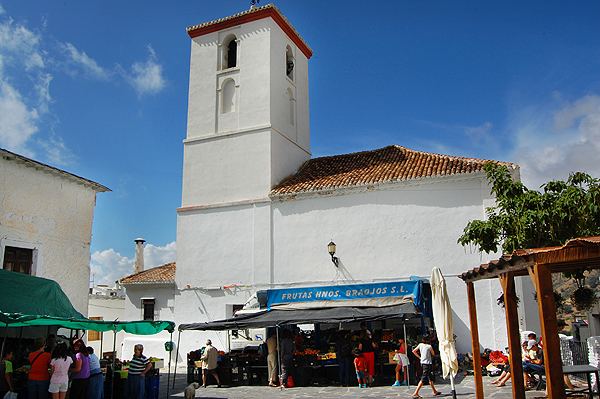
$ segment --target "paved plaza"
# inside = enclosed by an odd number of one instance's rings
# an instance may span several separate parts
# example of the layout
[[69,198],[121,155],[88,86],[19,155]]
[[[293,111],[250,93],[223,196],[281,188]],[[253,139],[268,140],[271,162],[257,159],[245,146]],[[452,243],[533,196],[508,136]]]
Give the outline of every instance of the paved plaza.
[[[298,387],[281,390],[277,388],[265,386],[242,386],[218,388],[213,385],[206,388],[200,388],[196,390],[196,398],[229,399],[262,399],[274,397],[311,399],[338,398],[358,399],[363,398],[411,398],[415,386],[405,387],[377,386],[363,389],[356,387],[344,388],[332,386],[320,386]],[[485,398],[502,399],[512,399],[512,389],[509,382],[505,387],[496,387],[491,384],[493,377],[483,377]],[[456,378],[455,383],[457,398],[475,398],[474,376],[469,375]],[[187,384],[186,368],[178,368],[174,389],[172,374],[168,398],[183,398],[183,392]],[[438,398],[452,398],[449,380],[437,378],[434,386],[443,393]],[[159,399],[167,399],[167,372],[161,374]],[[430,386],[424,386],[419,393],[424,398],[434,398]],[[531,399],[544,396],[545,391],[527,391],[527,398]]]

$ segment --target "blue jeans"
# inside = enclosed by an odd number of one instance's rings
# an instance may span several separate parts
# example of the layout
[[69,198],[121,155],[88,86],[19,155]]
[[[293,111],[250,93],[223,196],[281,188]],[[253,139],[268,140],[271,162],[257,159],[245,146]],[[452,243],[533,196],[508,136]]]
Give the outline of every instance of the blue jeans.
[[523,371],[526,373],[541,373],[541,374],[545,373],[545,369],[544,366],[535,364],[530,362],[523,362]]
[[28,379],[27,382],[28,395],[29,399],[47,399],[48,396],[49,380],[36,380]]
[[338,358],[338,361],[340,369],[340,384],[343,385],[349,385],[350,379],[350,375],[352,360],[351,358]]

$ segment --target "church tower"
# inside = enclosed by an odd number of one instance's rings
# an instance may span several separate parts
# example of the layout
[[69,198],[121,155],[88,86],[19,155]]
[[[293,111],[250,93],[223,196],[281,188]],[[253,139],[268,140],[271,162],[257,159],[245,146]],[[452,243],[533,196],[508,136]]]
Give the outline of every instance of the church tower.
[[181,210],[265,199],[272,187],[296,172],[303,163],[310,159],[309,124],[308,61],[313,52],[289,22],[274,5],[266,5],[229,17],[189,27],[186,32],[192,37],[187,137],[184,141],[184,157],[182,203]]

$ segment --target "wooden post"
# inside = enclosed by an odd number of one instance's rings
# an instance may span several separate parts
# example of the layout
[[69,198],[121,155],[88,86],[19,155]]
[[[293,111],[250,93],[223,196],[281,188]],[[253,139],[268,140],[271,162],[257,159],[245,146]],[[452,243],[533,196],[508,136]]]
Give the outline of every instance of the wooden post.
[[473,363],[475,383],[476,395],[476,399],[483,399],[484,397],[481,363],[481,358],[479,346],[479,340],[477,316],[475,296],[473,282],[467,282],[467,291],[469,307],[469,313],[471,332],[471,338],[473,353]]
[[564,386],[564,378],[562,370],[562,363],[559,338],[553,289],[550,267],[545,264],[536,264],[532,273],[535,279],[534,283],[537,289],[537,298],[541,328],[548,397],[551,399],[564,399],[566,396]]
[[521,346],[518,320],[517,299],[514,281],[514,275],[511,271],[498,276],[504,292],[504,302],[506,317],[507,330],[510,358],[513,398],[526,399],[525,391],[523,369],[521,358]]

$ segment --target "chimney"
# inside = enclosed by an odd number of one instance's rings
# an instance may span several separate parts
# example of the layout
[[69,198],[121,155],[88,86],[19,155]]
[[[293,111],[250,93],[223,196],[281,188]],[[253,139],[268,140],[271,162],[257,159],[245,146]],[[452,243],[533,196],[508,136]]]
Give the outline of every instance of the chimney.
[[141,238],[137,238],[135,241],[136,245],[135,255],[134,266],[135,266],[134,273],[138,273],[144,270],[144,258],[143,254],[144,250],[144,244],[145,240]]

